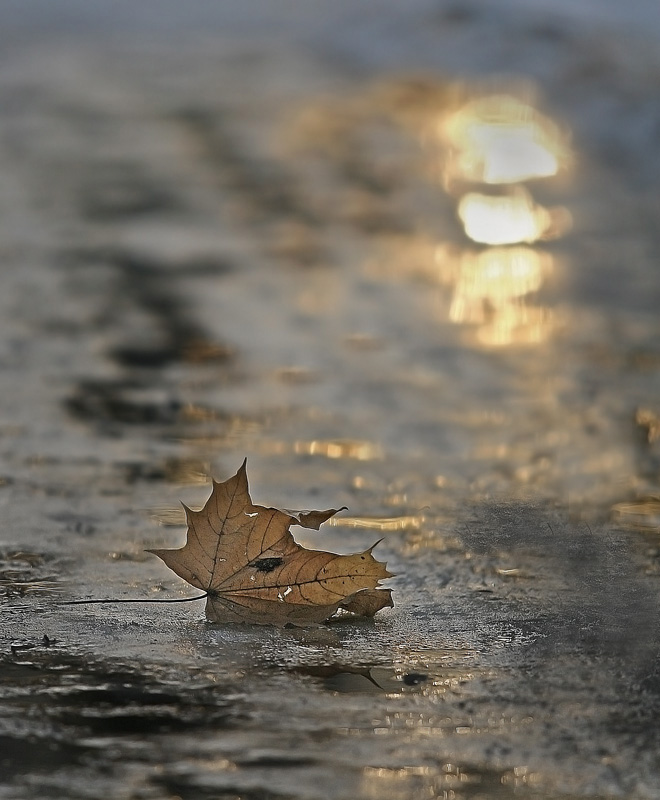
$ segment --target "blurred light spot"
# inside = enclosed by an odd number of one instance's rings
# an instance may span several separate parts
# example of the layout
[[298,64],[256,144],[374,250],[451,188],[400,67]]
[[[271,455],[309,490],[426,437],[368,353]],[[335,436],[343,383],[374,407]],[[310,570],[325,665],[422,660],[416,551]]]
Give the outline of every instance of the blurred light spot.
[[533,343],[545,340],[552,328],[553,316],[550,310],[534,305],[525,297],[539,289],[554,267],[551,254],[538,252],[528,247],[514,247],[495,247],[476,253],[465,252],[455,263],[440,264],[441,275],[446,281],[455,284],[449,311],[450,321],[457,323],[478,325],[477,338],[482,344],[502,346],[517,343]]
[[164,507],[155,507],[150,510],[149,516],[159,524],[165,526],[175,526],[186,525],[185,513],[181,507],[162,506]]
[[525,247],[493,248],[477,253],[465,253],[460,260],[460,270],[450,312],[450,319],[455,322],[476,321],[484,321],[487,304],[496,308],[506,305],[514,298],[523,296],[539,289],[545,275],[551,266],[553,258],[548,254],[543,254]]
[[[499,796],[504,777],[509,773],[498,768],[472,767],[468,770],[454,764],[446,763],[429,765],[421,764],[398,766],[370,766],[363,768],[363,775],[359,795],[369,799],[386,797],[396,800],[427,800],[431,798],[443,798],[443,800],[457,800],[468,797],[481,798]],[[451,729],[440,728],[437,732],[444,737],[455,732],[459,734],[471,733],[477,730],[465,725],[458,725]],[[381,731],[387,732],[389,728],[375,728],[374,733]],[[414,723],[406,728],[415,727],[415,720],[406,720]],[[398,716],[394,715],[392,721]]]
[[378,459],[383,457],[382,449],[377,445],[366,441],[350,440],[312,440],[310,441],[298,441],[294,443],[293,449],[296,454],[319,455],[334,459],[348,458],[363,461]]
[[411,528],[419,528],[425,520],[424,516],[407,515],[386,518],[372,517],[353,517],[331,518],[327,523],[332,526],[341,527],[362,528],[385,531],[405,530]]
[[468,238],[490,248],[479,253],[469,252],[457,257],[448,247],[437,246],[436,257],[440,280],[454,287],[448,316],[452,322],[477,326],[475,339],[482,345],[499,346],[544,342],[556,326],[555,314],[539,304],[531,295],[538,292],[554,267],[552,256],[523,246],[562,236],[572,225],[571,213],[563,207],[548,208],[535,202],[529,190],[521,184],[527,180],[552,177],[568,164],[570,157],[566,136],[552,121],[512,94],[502,92],[470,100],[440,123],[440,132],[449,147],[445,176],[447,188],[454,179],[464,186],[467,182],[507,186],[499,189],[461,191],[457,212]]
[[492,196],[474,192],[466,194],[460,201],[458,208],[458,215],[463,223],[466,235],[475,242],[491,245],[497,245],[521,243],[531,243],[563,233],[568,224],[569,216],[565,209],[551,210],[535,203],[530,194],[521,186],[514,191],[502,196]]
[[312,383],[318,380],[318,375],[313,371],[304,367],[290,366],[277,369],[274,376],[281,382],[295,385]]
[[501,308],[491,323],[480,328],[477,333],[477,337],[480,343],[489,346],[505,346],[515,344],[538,344],[547,340],[554,327],[554,317],[548,309],[526,305],[522,303],[511,303],[505,307]]
[[206,341],[202,339],[195,339],[185,344],[182,351],[183,358],[188,361],[194,363],[224,362],[229,360],[233,355],[233,351],[227,346],[217,343]]
[[376,336],[365,333],[354,333],[344,337],[344,343],[353,350],[360,351],[370,351],[382,348],[383,344],[383,340]]
[[430,775],[433,771],[430,767],[424,766],[407,766],[398,768],[384,767],[370,767],[368,766],[363,769],[364,774],[369,777],[403,779],[411,776],[422,775]]
[[660,532],[660,496],[650,496],[634,501],[617,503],[612,508],[612,512],[618,523],[628,528],[655,533]]
[[645,432],[646,441],[651,444],[660,438],[660,419],[655,412],[647,408],[639,408],[636,413],[636,422]]
[[519,568],[496,568],[495,570],[496,574],[502,577],[511,578],[526,577],[530,577]]
[[451,115],[442,125],[442,132],[449,143],[452,153],[448,167],[450,175],[464,180],[495,184],[513,183],[555,175],[568,159],[568,152],[564,139],[557,126],[530,106],[509,95],[500,94],[473,100]]

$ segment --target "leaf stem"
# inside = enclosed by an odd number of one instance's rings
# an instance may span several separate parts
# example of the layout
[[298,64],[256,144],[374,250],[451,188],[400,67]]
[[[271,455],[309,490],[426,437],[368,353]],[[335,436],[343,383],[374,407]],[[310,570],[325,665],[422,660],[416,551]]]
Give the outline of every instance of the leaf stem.
[[165,599],[94,599],[82,600],[62,601],[57,605],[95,604],[131,603],[181,603],[204,599],[208,596],[208,593],[198,596],[185,598]]

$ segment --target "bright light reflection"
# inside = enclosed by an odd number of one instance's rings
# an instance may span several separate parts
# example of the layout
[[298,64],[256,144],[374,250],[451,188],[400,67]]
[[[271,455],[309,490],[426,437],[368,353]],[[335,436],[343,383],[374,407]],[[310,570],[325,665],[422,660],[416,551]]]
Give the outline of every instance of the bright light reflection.
[[557,126],[530,106],[512,96],[500,94],[471,101],[449,117],[442,126],[442,130],[454,153],[449,168],[450,173],[465,180],[494,184],[507,184],[555,175],[568,159],[568,151]]
[[425,522],[425,517],[421,515],[406,515],[394,517],[351,517],[331,518],[327,523],[332,526],[339,527],[363,528],[383,531],[391,531],[404,530],[412,528],[418,528]]
[[541,253],[526,247],[494,248],[475,253],[466,253],[461,257],[455,290],[450,312],[450,319],[455,322],[484,322],[486,305],[495,308],[507,305],[512,299],[521,297],[539,289],[552,264],[552,256],[546,253]]
[[[491,796],[488,790],[484,792],[485,784],[493,786],[510,783],[517,787],[522,781],[514,782],[516,775],[513,771],[473,767],[468,771],[454,764],[446,763],[434,765],[372,766],[363,768],[363,774],[360,789],[360,795],[369,798],[378,798],[387,797],[393,800],[428,800],[428,798],[444,798],[444,800],[458,800],[467,796],[483,797]],[[471,728],[460,726],[455,729],[458,734],[472,732]]]
[[319,455],[332,459],[353,459],[364,461],[382,458],[382,449],[377,445],[366,441],[350,440],[314,440],[310,441],[296,441],[292,449],[296,454]]
[[497,311],[490,323],[483,326],[477,331],[477,338],[482,344],[490,346],[504,346],[514,344],[538,344],[546,340],[554,327],[554,317],[548,309],[540,307],[526,305],[522,303],[511,303]]
[[491,196],[473,192],[467,194],[459,201],[458,214],[463,223],[466,235],[475,242],[491,245],[498,245],[522,243],[533,243],[552,234],[557,235],[561,226],[557,217],[567,217],[568,212],[560,209],[556,214],[540,205],[535,204],[530,194],[521,186],[514,191],[504,196]]
[[632,502],[622,502],[616,504],[611,508],[618,522],[626,528],[656,533],[660,532],[660,496],[655,497],[651,496]]
[[477,338],[483,345],[500,346],[517,343],[533,343],[545,340],[552,328],[553,319],[549,310],[529,303],[525,296],[539,290],[547,276],[553,269],[552,255],[521,246],[492,248],[476,253],[465,253],[454,267],[441,265],[446,278],[455,285],[449,313],[452,322],[478,325]]

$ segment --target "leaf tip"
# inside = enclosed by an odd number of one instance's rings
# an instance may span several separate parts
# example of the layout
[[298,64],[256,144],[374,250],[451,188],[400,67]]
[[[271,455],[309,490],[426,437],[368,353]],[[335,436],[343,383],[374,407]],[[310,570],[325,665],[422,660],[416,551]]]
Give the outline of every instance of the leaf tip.
[[[397,576],[395,575],[397,574],[392,572],[387,569],[387,562],[378,561],[377,559],[374,559],[375,562],[383,567],[383,572],[380,579],[384,579]],[[372,552],[377,545],[383,541],[384,537],[383,537],[377,541],[370,547],[367,550],[363,551],[362,555],[368,555],[373,558]]]
[[237,471],[233,479],[238,482],[238,486],[242,487],[245,492],[249,493],[248,479],[247,474],[247,455],[243,461],[241,465]]

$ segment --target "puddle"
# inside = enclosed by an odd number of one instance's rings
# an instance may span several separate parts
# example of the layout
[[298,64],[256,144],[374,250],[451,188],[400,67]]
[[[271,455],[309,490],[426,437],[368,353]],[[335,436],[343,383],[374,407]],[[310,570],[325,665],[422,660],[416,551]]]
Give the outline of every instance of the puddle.
[[141,174],[141,164],[107,162],[96,165],[90,169],[87,182],[81,188],[79,198],[81,213],[86,217],[96,222],[109,222],[151,214],[157,214],[177,210],[177,197],[148,176]]
[[175,398],[162,397],[163,392],[137,382],[127,380],[116,382],[82,382],[74,395],[67,400],[67,407],[72,414],[82,420],[98,422],[102,424],[117,423],[124,425],[173,425],[183,418],[183,404]]
[[320,679],[322,687],[330,691],[344,693],[395,693],[428,681],[428,675],[420,673],[409,673],[397,676],[395,669],[384,667],[349,667],[345,665],[309,667],[298,670],[302,673]]
[[383,517],[362,517],[344,516],[336,518],[331,518],[327,523],[332,527],[341,527],[363,529],[382,531],[403,531],[411,529],[415,530],[420,528],[425,521],[425,517],[421,515],[401,515],[403,516]]
[[[382,2],[378,14],[333,3],[295,14],[276,3],[255,21],[245,9],[238,23],[220,3],[206,18],[203,37],[185,35],[197,12],[161,17],[146,46],[145,20],[115,38],[106,32],[133,19],[131,10],[104,23],[89,9],[90,37],[68,30],[65,42],[24,26],[20,48],[9,47],[0,69],[1,248],[5,267],[0,306],[2,384],[0,596],[5,647],[0,659],[0,793],[13,798],[302,798],[310,800],[655,796],[658,694],[659,456],[657,290],[655,92],[657,50],[600,21],[561,16],[548,24],[541,9],[503,2],[495,16],[485,8],[434,10],[413,0],[403,13]],[[64,582],[81,597],[176,599],[192,592],[144,549],[179,542],[184,515],[178,500],[198,509],[208,496],[209,478],[225,479],[248,456],[254,496],[287,508],[349,508],[304,543],[336,552],[361,552],[382,537],[378,553],[391,567],[394,606],[368,621],[344,620],[301,632],[208,625],[200,604],[61,606],[52,601]],[[176,48],[162,34],[177,29]]]
[[660,496],[642,497],[632,502],[623,502],[615,504],[612,509],[615,520],[623,526],[649,534],[660,534]]
[[365,461],[384,458],[381,447],[368,442],[341,440],[327,441],[315,440],[310,442],[298,441],[293,444],[293,452],[297,454],[317,455],[324,456],[330,459],[355,459],[359,461]]
[[430,693],[440,695],[447,691],[460,692],[462,686],[472,680],[479,671],[456,667],[443,666],[427,662],[427,666],[421,668],[426,671],[419,671],[398,666],[350,666],[345,664],[310,666],[297,668],[296,672],[319,679],[323,688],[333,692],[344,693],[376,693],[389,695],[415,692]]
[[40,737],[32,735],[29,739],[0,734],[0,772],[4,781],[9,782],[20,776],[43,772],[47,773],[57,771],[68,765],[82,766],[89,750],[84,746],[65,741],[59,742],[53,739],[51,735]]
[[193,697],[183,697],[179,691],[167,691],[166,687],[156,685],[136,686],[134,678],[132,684],[105,682],[99,685],[78,686],[74,689],[53,691],[48,697],[49,703],[48,716],[59,724],[69,727],[75,726],[80,735],[110,737],[125,735],[136,736],[174,732],[207,726],[215,730],[236,723],[222,708],[220,702],[212,703],[198,690]]
[[154,463],[153,459],[148,462],[125,462],[117,465],[119,470],[124,474],[126,482],[130,484],[140,481],[149,481],[164,482],[183,485],[209,484],[210,463],[193,459],[174,457],[164,458],[161,463]]
[[179,682],[146,675],[119,663],[95,662],[88,657],[70,655],[54,640],[48,644],[16,645],[11,656],[1,656],[0,708],[7,721],[20,711],[19,721],[5,727],[0,736],[3,746],[1,759],[4,781],[16,780],[22,775],[45,773],[63,773],[72,768],[88,768],[108,758],[117,765],[136,745],[141,752],[148,737],[165,737],[186,732],[215,731],[236,727],[242,716],[241,705],[234,688],[217,686],[193,676],[185,689]]
[[96,425],[109,435],[122,435],[124,426],[145,426],[178,427],[182,436],[186,433],[186,428],[206,422],[213,422],[214,432],[231,424],[229,415],[217,410],[193,405],[178,398],[175,392],[160,387],[152,381],[131,379],[111,381],[81,381],[74,392],[65,402],[66,408],[73,417]]
[[488,769],[475,764],[457,765],[453,763],[445,763],[440,766],[396,767],[366,767],[363,774],[363,790],[366,798],[379,798],[385,796],[394,800],[407,800],[411,797],[422,796],[422,793],[433,792],[434,796],[455,800],[478,798],[508,798],[520,790],[532,789],[539,783],[539,777],[525,766],[516,767],[509,770]]
[[280,792],[274,791],[263,784],[251,787],[238,783],[233,783],[229,780],[220,783],[211,779],[205,780],[203,775],[169,773],[153,781],[156,786],[183,800],[233,800],[237,798],[244,800],[288,800],[291,796],[288,791]]
[[4,548],[0,550],[0,597],[9,598],[18,598],[57,591],[61,588],[61,579],[59,573],[59,565],[55,564],[53,558],[42,554],[26,551],[18,547],[12,548]]

